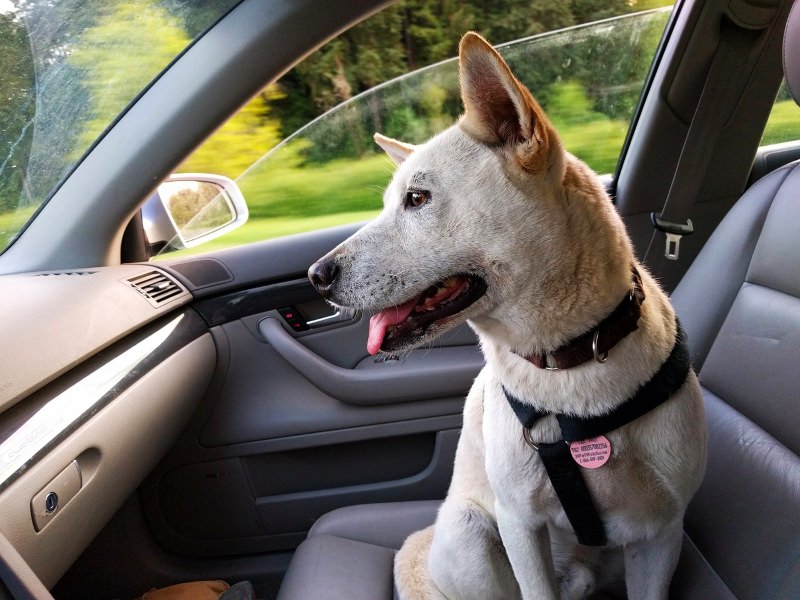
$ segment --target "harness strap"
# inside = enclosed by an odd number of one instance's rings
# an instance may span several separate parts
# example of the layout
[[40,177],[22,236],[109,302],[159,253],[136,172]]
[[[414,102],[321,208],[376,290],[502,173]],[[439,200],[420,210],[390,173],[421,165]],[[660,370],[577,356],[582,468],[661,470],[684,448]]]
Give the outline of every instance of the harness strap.
[[550,414],[519,400],[503,387],[507,401],[522,425],[526,442],[536,449],[557,495],[580,544],[594,546],[606,545],[607,541],[603,525],[578,466],[572,458],[568,443],[599,436],[619,428],[637,419],[666,401],[684,384],[690,368],[690,362],[685,333],[676,319],[676,338],[671,353],[650,380],[641,386],[634,395],[608,414],[584,418],[560,414],[555,414],[564,439],[551,443],[533,443],[529,441],[529,430],[540,419]]
[[686,380],[690,367],[690,357],[686,340],[686,334],[678,323],[675,343],[669,356],[659,369],[632,397],[608,414],[582,418],[560,414],[556,415],[564,439],[571,442],[595,437],[619,428],[639,418],[669,399],[671,395],[681,387]]
[[538,454],[542,461],[555,491],[580,544],[590,546],[602,546],[606,544],[607,540],[603,524],[595,507],[592,498],[580,471],[579,467],[572,458],[568,444],[563,441],[537,445]]

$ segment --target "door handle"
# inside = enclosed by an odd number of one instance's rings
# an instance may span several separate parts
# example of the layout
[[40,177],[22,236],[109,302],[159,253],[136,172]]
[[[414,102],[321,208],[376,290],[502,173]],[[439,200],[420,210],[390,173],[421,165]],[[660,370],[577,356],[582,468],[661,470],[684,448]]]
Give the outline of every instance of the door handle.
[[336,308],[332,314],[307,321],[308,328],[316,328],[349,321],[355,320],[357,313],[356,309],[348,308]]
[[377,364],[371,361],[368,368],[343,368],[328,362],[303,345],[289,333],[277,319],[268,317],[259,322],[259,330],[263,337],[284,360],[318,388],[332,397],[349,404],[367,406],[428,399],[465,396],[484,363],[480,349],[475,346],[461,346],[434,348],[404,353],[403,361]]

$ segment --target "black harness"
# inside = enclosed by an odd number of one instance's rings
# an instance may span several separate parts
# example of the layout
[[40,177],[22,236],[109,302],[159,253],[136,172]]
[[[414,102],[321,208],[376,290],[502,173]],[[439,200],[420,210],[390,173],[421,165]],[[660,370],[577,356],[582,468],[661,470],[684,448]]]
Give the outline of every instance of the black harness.
[[527,444],[537,451],[569,521],[575,532],[579,543],[588,546],[603,546],[608,542],[603,524],[598,514],[577,463],[572,459],[569,443],[596,437],[619,428],[633,421],[662,404],[684,384],[690,368],[690,362],[685,333],[676,321],[677,333],[675,343],[669,356],[650,380],[641,386],[634,395],[608,414],[582,418],[561,414],[555,415],[564,439],[551,443],[534,443],[530,437],[530,429],[540,419],[551,414],[540,411],[516,398],[504,387],[504,393],[512,409],[523,426],[523,436]]

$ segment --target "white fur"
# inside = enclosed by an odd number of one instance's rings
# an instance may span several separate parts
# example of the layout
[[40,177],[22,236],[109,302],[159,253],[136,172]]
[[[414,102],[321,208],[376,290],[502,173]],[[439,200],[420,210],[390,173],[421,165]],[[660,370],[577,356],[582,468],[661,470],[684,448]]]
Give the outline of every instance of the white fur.
[[[623,224],[591,170],[565,151],[537,104],[486,43],[469,33],[461,47],[462,87],[467,113],[460,123],[415,148],[379,138],[400,165],[385,194],[382,215],[329,254],[342,271],[329,297],[334,303],[376,311],[405,302],[441,279],[464,272],[480,275],[487,283],[487,294],[464,311],[436,324],[414,343],[421,344],[467,319],[479,336],[487,363],[468,394],[451,486],[433,527],[411,537],[398,554],[394,572],[402,598],[493,599],[584,598],[620,579],[623,561],[629,599],[664,600],[680,549],[682,515],[702,477],[705,461],[705,432],[702,400],[694,373],[669,401],[630,424],[606,434],[613,447],[612,459],[601,468],[581,471],[608,532],[609,546],[601,550],[579,546],[538,457],[522,440],[521,426],[504,397],[501,386],[542,411],[586,416],[607,412],[627,399],[656,372],[671,350],[675,336],[675,314],[656,282],[636,261]],[[587,329],[610,313],[631,287],[630,265],[640,269],[646,296],[638,329],[613,348],[606,363],[593,362],[557,373],[538,369],[515,354],[554,349]],[[534,425],[531,438],[543,443],[562,438],[552,416]],[[409,187],[430,191],[429,203],[412,210],[402,204]],[[507,122],[512,109],[523,126]]]

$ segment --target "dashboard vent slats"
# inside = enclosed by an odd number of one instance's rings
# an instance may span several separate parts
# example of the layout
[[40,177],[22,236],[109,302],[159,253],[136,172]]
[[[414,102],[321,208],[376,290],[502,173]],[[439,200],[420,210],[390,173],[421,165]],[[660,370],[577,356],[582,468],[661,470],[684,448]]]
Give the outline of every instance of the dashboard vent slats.
[[177,282],[162,272],[158,271],[148,271],[148,272],[129,278],[126,281],[149,301],[154,306],[158,307],[183,294],[185,291]]

